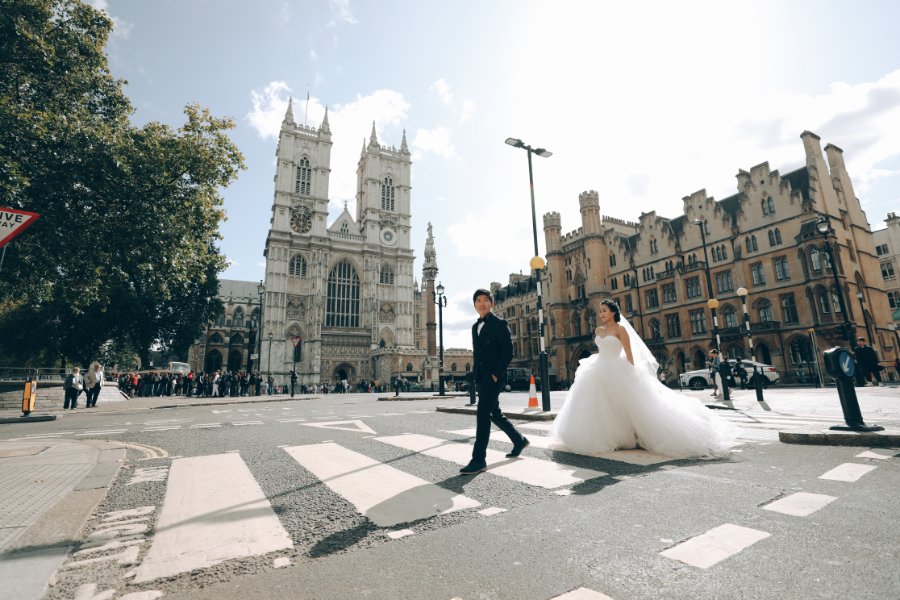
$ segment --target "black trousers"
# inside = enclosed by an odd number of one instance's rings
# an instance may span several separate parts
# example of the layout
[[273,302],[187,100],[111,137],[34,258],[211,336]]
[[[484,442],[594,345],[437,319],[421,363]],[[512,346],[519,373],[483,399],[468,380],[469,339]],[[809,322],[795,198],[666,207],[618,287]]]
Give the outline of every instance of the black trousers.
[[487,448],[490,436],[492,423],[502,430],[514,444],[521,443],[524,438],[501,412],[499,405],[500,383],[489,382],[477,384],[479,400],[476,411],[476,438],[472,455],[472,462],[485,462]]
[[70,407],[73,409],[77,407],[77,399],[80,391],[74,388],[65,388],[64,405],[64,409],[69,409]]
[[102,386],[98,383],[92,388],[86,391],[86,406],[91,407],[95,406]]

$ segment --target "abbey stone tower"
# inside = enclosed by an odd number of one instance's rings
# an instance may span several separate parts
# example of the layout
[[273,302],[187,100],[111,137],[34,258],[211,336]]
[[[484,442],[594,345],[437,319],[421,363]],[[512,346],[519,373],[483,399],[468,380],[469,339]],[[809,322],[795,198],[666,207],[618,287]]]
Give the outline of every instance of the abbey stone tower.
[[[266,267],[262,341],[259,369],[264,374],[270,370],[277,382],[285,382],[295,364],[300,384],[332,383],[346,379],[351,385],[361,380],[388,382],[413,355],[425,354],[414,346],[415,300],[419,295],[413,273],[414,256],[410,239],[411,197],[410,176],[411,162],[405,132],[399,149],[383,146],[377,140],[374,123],[368,143],[364,142],[357,166],[356,218],[345,209],[331,225],[327,226],[332,139],[327,110],[319,128],[296,124],[290,103],[281,126],[277,150],[271,225],[265,245]],[[292,339],[299,339],[295,348]]]

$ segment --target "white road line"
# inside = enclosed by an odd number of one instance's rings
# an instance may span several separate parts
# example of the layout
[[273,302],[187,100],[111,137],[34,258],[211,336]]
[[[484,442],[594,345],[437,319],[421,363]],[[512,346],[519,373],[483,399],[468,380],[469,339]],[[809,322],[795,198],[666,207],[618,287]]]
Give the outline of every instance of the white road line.
[[263,425],[263,421],[248,421],[246,422],[233,422],[232,425],[235,426],[259,425]]
[[306,419],[300,418],[290,418],[288,419],[278,419],[279,424],[280,423],[301,422],[306,422]]
[[[584,455],[567,451],[568,453],[614,461],[644,466],[657,464],[677,460],[670,457],[654,454],[642,449],[633,449],[631,450],[621,450],[594,455]],[[552,441],[549,437],[532,435],[527,437],[532,447],[546,449],[550,449]],[[443,430],[449,433],[473,437],[476,433],[476,428],[457,430]],[[492,430],[492,440],[512,445],[508,438],[503,434],[495,436],[493,432],[499,430]]]
[[208,423],[204,424],[197,424],[189,426],[189,428],[215,428],[220,427],[223,425],[220,423]]
[[24,439],[33,439],[37,438],[58,436],[70,434],[75,433],[72,431],[68,431],[66,432],[49,433],[41,434],[33,434],[25,436],[24,435]]
[[334,443],[322,443],[310,445],[289,447],[283,449],[302,466],[318,478],[332,490],[354,505],[359,512],[381,527],[390,527],[398,524],[474,507],[480,506],[479,502],[441,487]]
[[853,463],[844,463],[820,476],[819,479],[849,482],[855,482],[863,476],[876,468],[876,466],[870,465],[865,465]]
[[752,529],[732,524],[724,524],[662,552],[662,555],[695,567],[706,569],[724,560],[763,539],[772,535],[767,532]]
[[873,451],[866,451],[854,456],[860,458],[869,458],[874,459],[885,460],[893,457],[894,455],[893,453],[889,454],[883,454]]
[[144,432],[152,432],[161,431],[176,430],[181,428],[181,426],[171,426],[167,427],[158,427],[146,428],[139,431]]
[[804,517],[812,514],[837,499],[836,497],[820,494],[797,492],[762,507],[763,509],[788,515]]
[[552,600],[614,600],[606,595],[584,587],[581,587],[551,599]]
[[552,428],[552,423],[544,423],[537,422],[533,423],[517,423],[516,428],[547,431],[549,432]]
[[292,540],[273,511],[264,493],[239,455],[234,453],[176,459],[172,462],[164,501],[157,524],[151,547],[137,571],[134,581],[143,582],[209,567],[230,559],[258,555],[292,547]]
[[[525,456],[515,459],[505,459],[505,453],[488,449],[486,455],[489,473],[524,483],[550,489],[574,484],[605,475],[605,473],[561,464]],[[399,436],[379,437],[375,440],[461,465],[467,465],[471,458],[472,449],[470,445],[450,441],[425,435],[412,434]]]
[[127,429],[119,429],[115,430],[92,431],[75,434],[77,436],[103,435],[110,434],[114,434],[123,433],[127,431]]
[[334,421],[314,423],[304,423],[304,426],[328,429],[332,429],[362,433],[376,434],[377,433],[360,420],[349,420],[347,421]]

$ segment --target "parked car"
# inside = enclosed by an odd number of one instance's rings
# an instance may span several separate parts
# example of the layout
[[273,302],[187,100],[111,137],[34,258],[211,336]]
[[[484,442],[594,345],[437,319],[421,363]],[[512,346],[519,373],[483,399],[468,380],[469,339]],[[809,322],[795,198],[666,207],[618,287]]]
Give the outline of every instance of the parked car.
[[[779,381],[780,376],[775,367],[754,361],[744,359],[739,362],[747,375],[746,380],[751,383],[755,367],[757,372],[761,371],[764,377],[762,381],[764,387],[775,384]],[[711,374],[708,368],[685,372],[680,375],[680,382],[682,387],[699,390],[714,386]],[[737,361],[733,359],[727,360],[731,365],[733,370],[737,369]],[[737,375],[735,379],[737,382]]]

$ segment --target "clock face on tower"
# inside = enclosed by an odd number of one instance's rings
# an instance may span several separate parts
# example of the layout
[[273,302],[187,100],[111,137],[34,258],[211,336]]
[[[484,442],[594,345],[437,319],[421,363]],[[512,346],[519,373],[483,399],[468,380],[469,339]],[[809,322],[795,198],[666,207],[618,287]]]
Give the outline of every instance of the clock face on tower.
[[381,232],[380,236],[381,240],[384,245],[393,246],[396,242],[397,238],[396,234],[394,230],[389,228],[384,228]]
[[298,233],[306,233],[310,231],[312,223],[312,215],[308,208],[299,208],[293,210],[291,214],[291,219],[290,223],[292,230]]

